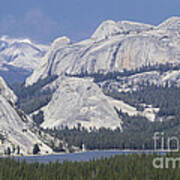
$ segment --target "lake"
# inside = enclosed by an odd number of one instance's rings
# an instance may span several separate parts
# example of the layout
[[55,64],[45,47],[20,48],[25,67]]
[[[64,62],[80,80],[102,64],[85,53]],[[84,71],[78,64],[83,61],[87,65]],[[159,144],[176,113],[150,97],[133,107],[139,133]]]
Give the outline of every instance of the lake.
[[[90,151],[77,153],[61,154],[50,155],[38,156],[30,156],[14,157],[15,159],[20,160],[20,161],[25,160],[30,163],[37,162],[43,163],[54,162],[58,160],[59,162],[68,161],[87,161],[95,159],[100,159],[101,157],[106,158],[104,157],[109,157],[117,155],[129,154],[133,154],[135,153],[140,154],[144,152],[145,151],[134,151],[110,150],[100,150],[98,151]],[[153,153],[153,151],[147,151],[144,153],[148,154],[149,153]],[[165,152],[159,152],[162,154],[167,153]]]

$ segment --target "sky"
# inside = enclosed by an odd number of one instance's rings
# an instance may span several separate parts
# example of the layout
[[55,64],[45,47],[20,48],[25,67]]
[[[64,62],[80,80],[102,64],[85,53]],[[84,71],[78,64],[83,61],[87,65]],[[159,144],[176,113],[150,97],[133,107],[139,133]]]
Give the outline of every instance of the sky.
[[157,25],[169,17],[174,16],[180,16],[180,0],[108,0],[46,0],[32,0],[28,1],[22,0],[1,0],[0,13],[0,36],[7,35],[11,37],[28,38],[38,42],[50,43],[56,38],[62,36],[66,36],[70,38],[74,42],[89,38],[100,24],[104,21],[110,19],[115,21],[126,20],[136,21],[145,23],[150,24]]

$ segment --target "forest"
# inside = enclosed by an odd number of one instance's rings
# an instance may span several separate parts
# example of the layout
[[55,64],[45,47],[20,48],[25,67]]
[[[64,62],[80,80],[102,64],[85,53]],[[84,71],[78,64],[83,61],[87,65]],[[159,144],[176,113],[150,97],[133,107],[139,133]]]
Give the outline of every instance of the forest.
[[[161,156],[157,154],[126,154],[118,155],[108,158],[103,158],[90,160],[86,162],[82,161],[78,162],[64,161],[61,163],[57,161],[46,164],[36,162],[32,163],[29,163],[25,161],[19,161],[11,158],[0,158],[0,179],[3,180],[148,180],[180,180],[180,171],[179,166],[180,162],[178,160],[174,168],[172,161],[168,163],[168,168],[164,168],[166,167],[164,163],[166,160],[166,158],[174,158],[175,160],[179,157],[180,153],[173,153]],[[155,158],[163,158],[163,166],[160,168],[155,167],[153,163]]]
[[48,103],[51,99],[53,91],[52,91],[49,89],[43,91],[40,89],[44,87],[48,84],[54,81],[58,77],[55,75],[51,76],[49,76],[45,78],[40,80],[32,85],[26,87],[25,84],[26,83],[17,83],[8,85],[10,86],[10,87],[14,92],[18,98],[18,102],[16,103],[17,107],[21,109],[27,114],[29,114],[35,111],[48,104]]
[[[69,149],[73,146],[81,147],[83,143],[86,148],[91,150],[98,149],[154,149],[152,139],[154,132],[164,132],[168,136],[175,136],[180,138],[180,88],[175,85],[170,86],[159,86],[145,82],[138,86],[140,87],[136,91],[122,92],[121,93],[114,89],[109,90],[103,89],[105,95],[110,96],[117,100],[121,100],[135,107],[140,111],[143,111],[145,107],[141,104],[151,105],[154,107],[159,108],[159,112],[157,113],[155,122],[151,122],[143,116],[131,116],[118,110],[116,107],[115,110],[123,122],[122,127],[123,131],[122,132],[118,126],[115,130],[103,128],[97,129],[95,127],[91,127],[90,131],[81,126],[80,124],[72,129],[65,127],[56,128],[52,130],[48,129],[42,129],[42,131],[48,132],[56,138],[63,140],[69,144]],[[24,84],[20,85],[17,84],[12,87],[18,98],[17,106],[28,114],[47,104],[50,100],[53,94],[52,90],[41,91],[41,89],[51,82],[55,80],[58,76],[50,76],[39,81],[31,86],[25,87]],[[95,82],[111,79],[116,80],[118,76],[126,76],[152,70],[157,70],[163,73],[172,70],[180,69],[179,65],[175,67],[170,64],[166,64],[167,65],[149,66],[143,67],[139,69],[129,71],[109,73],[104,75],[98,74],[90,75],[93,77]],[[35,123],[40,126],[44,119],[43,111],[39,111],[37,114],[32,116]],[[55,151],[63,151],[62,147],[54,148],[52,142],[52,146]],[[77,77],[90,76],[86,73],[82,73]],[[160,121],[163,117],[164,121]]]
[[109,80],[114,80],[118,81],[119,76],[120,77],[124,77],[133,76],[133,75],[147,72],[156,71],[160,72],[160,74],[162,74],[168,71],[171,71],[180,70],[180,65],[174,65],[170,63],[165,63],[167,64],[158,64],[150,65],[152,64],[145,65],[141,67],[134,69],[128,70],[126,69],[122,69],[124,70],[120,72],[118,71],[109,72],[105,73],[100,71],[98,72],[92,73],[88,73],[87,71],[79,73],[80,74],[71,74],[65,73],[66,76],[73,77],[83,78],[86,77],[91,77],[93,78],[95,83],[97,83]]
[[154,84],[149,84],[148,82],[143,85],[142,83],[136,91],[123,92],[119,93],[117,90],[107,91],[105,89],[104,93],[108,96],[110,96],[115,99],[124,101],[126,103],[139,108],[141,106],[143,111],[143,105],[142,107],[141,104],[152,105],[152,106],[160,109],[157,115],[158,116],[174,116],[179,117],[180,115],[180,110],[179,112],[180,106],[180,88],[175,86],[167,87],[169,86],[158,86]]
[[[164,87],[153,85],[142,86],[136,91],[120,93],[115,91],[110,92],[106,92],[106,95],[110,96],[118,100],[122,100],[127,103],[139,108],[139,110],[143,110],[143,106],[140,105],[144,103],[152,105],[159,108],[156,119],[153,123],[146,118],[141,116],[130,116],[126,113],[122,112],[116,108],[115,109],[121,120],[123,121],[122,126],[123,132],[118,126],[115,130],[104,128],[97,129],[93,126],[89,131],[80,124],[72,129],[62,126],[59,128],[55,128],[52,130],[49,129],[43,130],[53,135],[54,137],[65,140],[70,146],[74,146],[81,147],[82,144],[84,144],[86,148],[91,150],[96,149],[154,149],[153,145],[153,141],[152,137],[155,132],[164,132],[166,136],[177,136],[180,140],[180,88],[175,86],[169,87]],[[160,117],[164,119],[163,121],[160,121]]]
[[[135,150],[137,149],[141,150],[145,149],[149,149],[154,150],[154,145],[153,136],[155,132],[164,132],[165,136],[165,142],[168,137],[177,136],[180,140],[180,124],[179,120],[174,120],[162,122],[156,121],[158,122],[151,122],[145,118],[140,116],[135,116],[131,117],[124,113],[120,113],[121,117],[123,114],[123,130],[122,132],[118,126],[115,130],[104,128],[97,129],[92,127],[91,131],[86,129],[79,124],[79,126],[72,129],[70,129],[67,127],[62,127],[58,129],[54,128],[55,129],[45,129],[44,131],[50,134],[56,138],[63,140],[69,144],[70,150],[72,146],[81,147],[83,143],[86,149],[90,150],[101,149],[118,149],[122,150],[127,149]],[[63,149],[57,149],[56,147],[55,151],[63,151]],[[175,148],[172,145],[171,149]],[[167,147],[167,144],[164,145]]]

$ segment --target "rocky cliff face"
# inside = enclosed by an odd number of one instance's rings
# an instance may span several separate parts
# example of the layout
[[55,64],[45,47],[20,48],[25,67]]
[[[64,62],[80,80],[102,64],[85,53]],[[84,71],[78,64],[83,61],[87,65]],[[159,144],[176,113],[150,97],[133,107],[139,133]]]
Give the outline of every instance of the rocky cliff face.
[[3,80],[4,79],[0,78],[0,129],[0,153],[2,154],[8,149],[6,148],[10,148],[11,152],[12,153],[17,154],[18,150],[21,154],[32,154],[32,149],[33,151],[34,144],[39,144],[40,150],[41,150],[40,154],[52,153],[52,149],[42,142],[42,140],[39,135],[34,133],[35,129],[37,132],[37,129],[33,124],[32,120],[22,112],[23,111],[18,110],[14,104],[16,100],[16,97],[13,93],[7,86]]
[[78,123],[82,124],[86,127],[94,126],[101,127],[114,127],[118,126],[122,123],[117,116],[114,107],[130,114],[135,115],[139,114],[144,116],[153,121],[155,117],[155,113],[159,109],[152,109],[146,113],[146,108],[143,113],[136,110],[138,109],[120,101],[115,101],[103,94],[102,89],[103,84],[108,83],[108,88],[114,88],[119,91],[127,91],[132,89],[136,89],[139,83],[147,79],[158,84],[162,84],[174,82],[178,84],[180,75],[179,70],[173,70],[162,74],[155,70],[133,74],[119,79],[125,83],[122,84],[115,81],[109,81],[96,84],[89,79],[85,78],[79,78],[65,77],[65,75],[76,75],[100,73],[117,72],[123,72],[124,70],[136,70],[142,67],[153,66],[160,64],[164,64],[168,63],[177,66],[180,62],[180,45],[179,26],[180,18],[173,17],[167,20],[158,26],[149,25],[125,21],[116,22],[112,21],[107,21],[102,23],[95,32],[90,39],[77,43],[71,44],[69,39],[65,37],[57,39],[52,45],[42,64],[26,81],[26,85],[31,85],[39,80],[49,76],[56,75],[60,77],[45,88],[54,88],[54,93],[51,100],[48,105],[42,108],[45,114],[45,120],[42,127],[57,127],[63,124],[73,126]]
[[0,77],[0,91],[1,97],[2,95],[5,99],[6,97],[6,100],[13,102],[11,103],[16,103],[17,99],[17,98],[13,92],[7,85],[3,79],[4,78]]
[[72,78],[62,77],[57,80],[56,83],[59,84],[49,104],[45,107],[43,109],[45,117],[45,120],[41,127],[50,128],[59,127],[63,124],[68,126],[72,128],[79,123],[85,127],[94,127],[99,128],[103,126],[108,128],[109,127],[115,128],[121,126],[121,122],[122,123],[114,109],[113,103],[112,99],[105,96],[100,88],[89,79]]
[[164,63],[180,63],[180,39],[178,27],[179,18],[171,18],[156,27],[149,25],[125,21],[117,22],[109,21],[102,23],[90,39],[74,44],[70,44],[68,38],[59,38],[59,47],[56,42],[52,46],[41,67],[35,71],[33,75],[27,80],[27,85],[37,81],[37,79],[50,75],[56,74],[61,75],[65,72],[69,74],[78,74],[86,72],[89,73],[116,71],[123,71],[123,69],[135,69],[143,66]]

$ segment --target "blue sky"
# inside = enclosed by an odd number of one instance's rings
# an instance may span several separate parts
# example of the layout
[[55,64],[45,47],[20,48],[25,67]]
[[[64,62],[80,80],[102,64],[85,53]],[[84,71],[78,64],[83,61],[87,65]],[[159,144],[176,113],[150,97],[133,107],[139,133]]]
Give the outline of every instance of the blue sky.
[[69,37],[73,41],[78,41],[90,37],[91,35],[102,21],[111,19],[116,21],[123,20],[130,20],[153,24],[156,25],[171,16],[180,16],[180,0],[152,0],[148,1],[144,0],[75,0],[32,0],[28,1],[22,0],[7,0],[2,2],[1,1],[0,12],[0,35],[8,35],[11,37],[28,37],[33,39],[37,41],[46,42],[51,42],[57,37],[65,35]]

